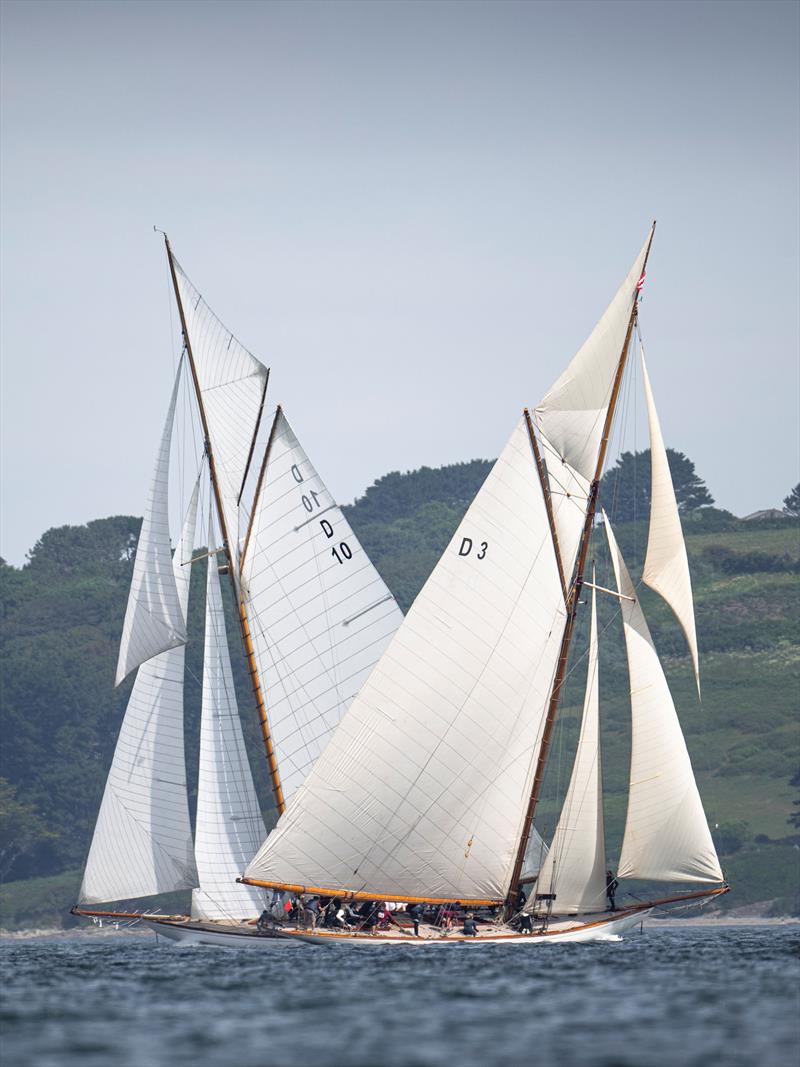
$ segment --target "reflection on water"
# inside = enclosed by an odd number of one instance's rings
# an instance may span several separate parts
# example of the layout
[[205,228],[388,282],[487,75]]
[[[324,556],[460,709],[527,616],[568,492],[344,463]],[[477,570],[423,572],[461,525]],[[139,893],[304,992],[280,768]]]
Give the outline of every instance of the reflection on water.
[[275,948],[265,952],[173,947],[149,938],[113,937],[0,943],[3,989],[3,1061],[6,1067],[229,1067],[405,1067],[545,1064],[549,1067],[687,1067],[715,1062],[722,1067],[796,1067],[798,1036],[798,927],[657,928],[612,944],[471,947]]

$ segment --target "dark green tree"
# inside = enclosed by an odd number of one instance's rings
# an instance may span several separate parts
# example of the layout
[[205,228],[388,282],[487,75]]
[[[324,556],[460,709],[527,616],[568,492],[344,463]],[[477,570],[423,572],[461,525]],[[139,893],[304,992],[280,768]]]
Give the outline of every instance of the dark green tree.
[[[612,519],[620,522],[643,520],[649,516],[651,483],[651,457],[649,449],[639,452],[623,452],[616,463],[602,478],[600,490],[601,503]],[[683,514],[713,505],[714,501],[704,482],[696,473],[694,463],[682,453],[668,448],[667,456],[679,510]]]
[[24,864],[20,861],[34,856],[54,841],[55,835],[50,831],[31,805],[22,803],[16,797],[16,789],[6,780],[0,777],[0,880],[5,881],[10,876],[25,876]]
[[784,511],[788,514],[794,517],[800,517],[800,483],[797,483],[783,501],[784,507]]
[[[798,809],[789,815],[787,822],[795,828],[800,829],[800,796],[792,802],[794,807]],[[800,768],[790,780],[789,785],[800,790]]]

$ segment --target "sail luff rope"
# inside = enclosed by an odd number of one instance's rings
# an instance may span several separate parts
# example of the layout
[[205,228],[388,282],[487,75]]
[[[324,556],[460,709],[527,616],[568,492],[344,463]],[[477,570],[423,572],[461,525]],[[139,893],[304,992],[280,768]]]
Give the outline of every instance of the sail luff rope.
[[[584,525],[579,544],[565,628],[544,728],[529,803],[522,826],[519,845],[507,896],[507,905],[512,907],[517,897],[525,854],[541,789],[551,736],[567,670],[567,662],[575,624],[589,544],[596,510],[600,479],[603,470],[612,426],[637,314],[639,293],[638,286],[633,296],[633,304],[624,341],[612,387],[609,403],[604,422],[599,451],[592,480]],[[642,266],[642,277],[646,269],[655,229],[655,221],[650,233]]]
[[237,600],[241,632],[264,744],[274,798],[279,815],[285,810],[285,805],[278,767],[252,642],[246,608],[241,593],[228,534],[207,419],[178,282],[175,263],[168,237],[165,233],[165,244],[188,357],[200,416],[203,429],[205,446],[223,545],[226,550],[230,565],[228,569]]

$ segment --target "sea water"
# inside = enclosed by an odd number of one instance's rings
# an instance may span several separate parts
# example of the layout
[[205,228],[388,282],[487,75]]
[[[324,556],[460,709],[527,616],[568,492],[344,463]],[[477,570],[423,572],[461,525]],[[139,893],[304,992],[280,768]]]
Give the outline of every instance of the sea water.
[[107,936],[2,942],[2,1062],[5,1067],[318,1067],[389,1067],[527,1065],[554,1067],[795,1067],[798,1062],[798,954],[800,927],[655,927],[618,942],[570,945],[399,947],[274,947],[264,951],[175,946],[153,937]]

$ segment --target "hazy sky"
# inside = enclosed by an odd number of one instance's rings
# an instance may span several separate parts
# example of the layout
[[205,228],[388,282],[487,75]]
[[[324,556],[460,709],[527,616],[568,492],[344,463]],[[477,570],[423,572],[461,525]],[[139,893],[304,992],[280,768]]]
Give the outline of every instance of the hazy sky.
[[390,470],[497,455],[524,404],[535,404],[584,339],[635,257],[653,217],[659,220],[641,316],[649,367],[667,443],[692,457],[719,504],[739,514],[778,504],[798,478],[798,5],[794,3],[336,3],[61,3],[2,4],[2,555],[16,564],[48,526],[141,511],[172,378],[174,330],[163,249],[151,226],[167,229],[184,268],[223,320],[273,371],[273,390],[323,477],[342,503]]

